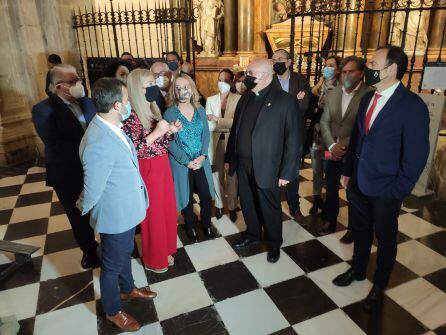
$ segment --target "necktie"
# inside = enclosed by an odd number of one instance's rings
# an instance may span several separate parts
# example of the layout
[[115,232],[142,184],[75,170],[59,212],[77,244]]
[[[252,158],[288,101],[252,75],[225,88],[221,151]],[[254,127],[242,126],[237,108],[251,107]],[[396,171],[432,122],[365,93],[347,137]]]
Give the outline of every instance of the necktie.
[[378,100],[381,96],[381,95],[377,93],[374,95],[374,99],[371,106],[366,115],[365,126],[365,134],[367,135],[369,131],[370,127],[370,123],[372,116],[377,104]]

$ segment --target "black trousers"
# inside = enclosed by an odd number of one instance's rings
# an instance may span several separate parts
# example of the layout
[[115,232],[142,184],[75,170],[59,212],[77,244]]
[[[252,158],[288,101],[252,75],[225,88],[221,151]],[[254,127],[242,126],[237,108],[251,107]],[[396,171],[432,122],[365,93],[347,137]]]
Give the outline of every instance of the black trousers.
[[355,184],[347,189],[349,202],[349,215],[351,218],[350,223],[354,240],[354,250],[352,267],[355,273],[361,274],[366,273],[367,266],[369,259],[373,238],[375,233],[378,242],[377,259],[377,264],[374,276],[374,284],[384,289],[388,285],[389,278],[395,262],[397,251],[398,218],[402,202],[398,199],[392,198],[371,197],[363,194]]
[[181,211],[184,218],[185,223],[188,228],[192,228],[195,227],[196,217],[193,210],[194,199],[193,194],[196,193],[198,194],[200,201],[200,215],[202,224],[206,227],[210,226],[211,222],[211,205],[212,197],[209,190],[209,186],[204,169],[203,167],[197,170],[193,170],[189,169],[189,189],[190,193],[188,205]]
[[288,205],[290,210],[290,214],[293,215],[296,211],[300,209],[299,192],[299,176],[294,180],[289,182],[286,186],[286,196]]
[[252,162],[253,161],[239,158],[238,165],[237,174],[239,185],[239,191],[240,201],[244,218],[247,226],[246,235],[249,239],[261,240],[262,226],[265,234],[265,240],[267,245],[272,248],[278,248],[283,244],[282,235],[282,213],[280,197],[280,189],[278,186],[273,188],[265,189],[259,188],[255,180]]
[[64,185],[54,185],[53,187],[61,204],[63,207],[71,225],[74,237],[81,250],[86,254],[95,254],[98,244],[95,240],[94,230],[90,227],[90,216],[89,214],[82,216],[80,211],[76,208],[76,203],[82,190],[83,185],[80,181],[79,185],[72,185],[68,184]]
[[342,161],[337,161],[327,160],[325,169],[326,187],[326,198],[324,208],[324,216],[326,220],[336,225],[337,219],[339,212],[339,196],[340,178],[342,173],[343,163]]

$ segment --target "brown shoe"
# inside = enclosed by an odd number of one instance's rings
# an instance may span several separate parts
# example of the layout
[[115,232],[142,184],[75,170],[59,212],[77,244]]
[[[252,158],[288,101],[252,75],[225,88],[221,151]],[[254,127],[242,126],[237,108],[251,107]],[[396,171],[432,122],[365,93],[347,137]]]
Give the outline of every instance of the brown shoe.
[[142,287],[144,288],[135,288],[129,293],[121,293],[120,296],[122,300],[133,299],[146,299],[150,300],[154,299],[157,295],[156,293],[152,291],[147,287]]
[[112,316],[106,315],[106,319],[110,321],[116,325],[120,330],[127,332],[131,332],[138,331],[140,328],[140,324],[133,317],[122,311],[119,311],[116,315]]

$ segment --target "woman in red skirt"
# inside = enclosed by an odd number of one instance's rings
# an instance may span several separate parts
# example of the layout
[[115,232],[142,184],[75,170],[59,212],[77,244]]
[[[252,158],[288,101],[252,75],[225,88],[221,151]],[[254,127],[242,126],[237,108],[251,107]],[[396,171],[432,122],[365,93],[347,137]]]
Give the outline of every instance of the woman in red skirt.
[[158,273],[166,272],[174,262],[173,255],[177,250],[177,215],[173,179],[169,161],[167,149],[174,133],[182,129],[179,121],[170,124],[162,119],[160,111],[155,101],[160,93],[159,87],[155,83],[155,77],[149,70],[137,69],[130,73],[127,79],[127,85],[132,111],[122,128],[127,135],[132,139],[137,153],[139,163],[140,173],[147,187],[149,198],[149,207],[145,218],[141,223],[142,257],[146,269]]

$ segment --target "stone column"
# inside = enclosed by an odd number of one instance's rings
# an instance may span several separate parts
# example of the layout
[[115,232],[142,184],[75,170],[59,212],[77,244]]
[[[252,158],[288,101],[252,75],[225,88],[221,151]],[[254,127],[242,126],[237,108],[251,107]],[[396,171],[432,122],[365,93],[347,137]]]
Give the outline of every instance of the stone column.
[[[430,27],[430,31],[428,34],[428,43],[429,61],[436,61],[440,50],[442,41],[443,41],[443,53],[445,53],[446,47],[446,34],[445,30],[446,20],[446,10],[432,10],[430,14],[430,20],[431,22]],[[443,60],[444,62],[444,55]]]
[[254,50],[254,0],[238,0],[238,53],[241,54],[252,53]]
[[270,24],[271,0],[254,0],[254,9],[255,7],[254,16],[254,51],[257,56],[267,56],[265,44],[265,40],[264,31],[268,28]]
[[[380,46],[386,45],[388,41],[390,30],[391,17],[392,13],[388,11],[383,13],[378,13],[366,14],[366,18],[364,20],[364,28],[369,29],[367,33],[367,49],[375,49]],[[382,9],[383,1],[376,1],[374,2],[366,2],[366,9]],[[392,0],[386,0],[384,4],[385,9],[392,9]]]
[[[360,40],[359,29],[359,21],[362,16],[355,13],[353,14],[343,14],[338,16],[338,22],[336,25],[338,28],[336,36],[335,44],[334,46],[339,50],[344,50],[348,54],[355,49],[355,44]],[[358,2],[354,0],[342,0],[342,9],[348,9],[353,10],[357,9]]]
[[236,54],[237,48],[237,0],[224,0],[224,56],[232,56]]

